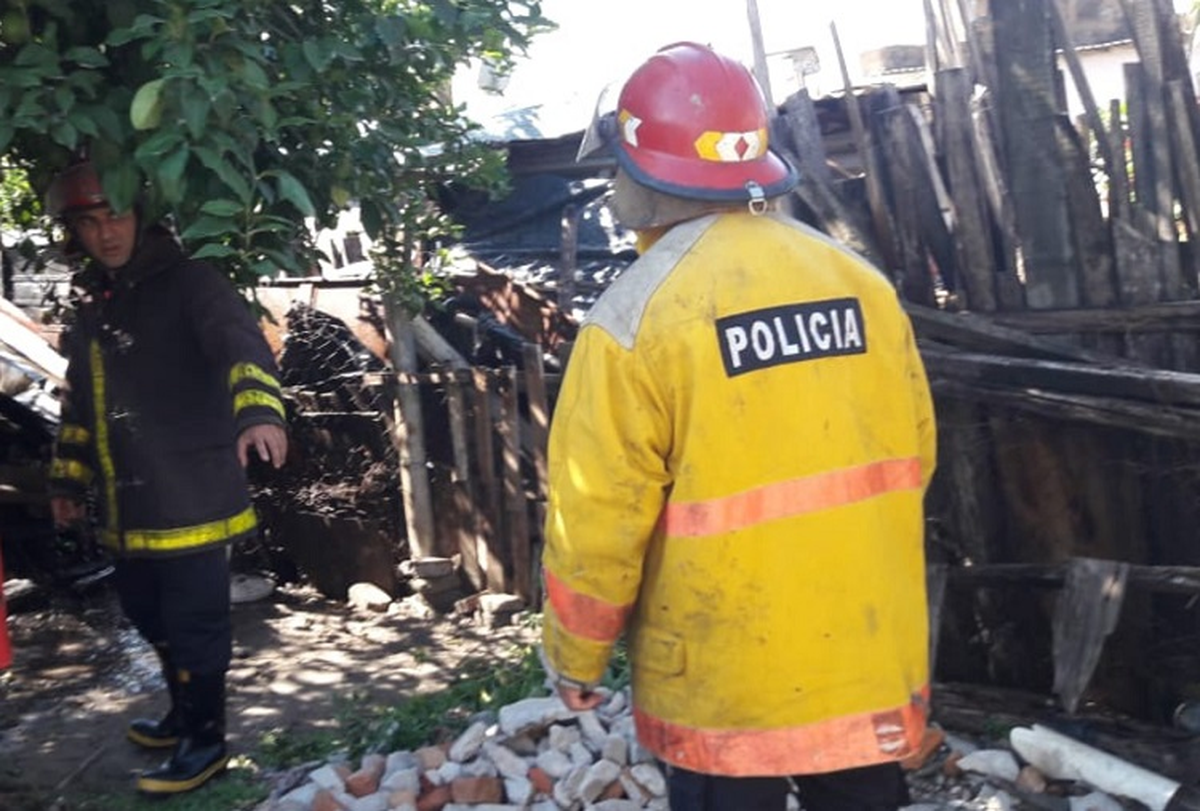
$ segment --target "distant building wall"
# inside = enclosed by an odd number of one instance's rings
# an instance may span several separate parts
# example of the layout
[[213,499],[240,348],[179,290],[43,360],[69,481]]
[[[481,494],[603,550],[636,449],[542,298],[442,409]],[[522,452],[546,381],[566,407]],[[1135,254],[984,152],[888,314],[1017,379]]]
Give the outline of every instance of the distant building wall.
[[[1124,64],[1141,61],[1131,40],[1124,42],[1079,49],[1079,57],[1093,97],[1102,111],[1108,109],[1110,99],[1125,99]],[[1084,109],[1077,89],[1072,81],[1065,57],[1059,55],[1059,66],[1065,77],[1068,112],[1073,118],[1083,113]]]

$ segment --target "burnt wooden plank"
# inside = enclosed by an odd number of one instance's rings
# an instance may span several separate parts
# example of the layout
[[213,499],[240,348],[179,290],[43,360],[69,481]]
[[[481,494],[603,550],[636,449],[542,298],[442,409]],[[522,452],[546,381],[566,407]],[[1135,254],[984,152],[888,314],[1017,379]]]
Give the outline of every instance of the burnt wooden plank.
[[1140,434],[1177,440],[1200,441],[1200,428],[1195,410],[1148,404],[1121,399],[1052,392],[1034,388],[1017,389],[987,386],[957,379],[931,376],[931,387],[936,395],[961,399],[1038,415],[1049,419],[1071,423],[1083,423],[1120,429]]
[[992,311],[997,308],[995,255],[990,226],[985,214],[986,203],[982,196],[976,165],[976,147],[972,137],[973,129],[970,106],[973,89],[970,77],[965,69],[943,70],[937,80],[941,93],[938,110],[943,138],[941,149],[946,158],[947,173],[956,215],[958,244],[960,255],[959,294],[963,304],[974,311]]
[[[966,566],[951,566],[946,568],[947,582],[980,587],[1012,586],[1018,588],[1060,588],[1067,580],[1068,562],[1042,564],[1020,563],[995,563]],[[1130,587],[1152,592],[1183,595],[1200,593],[1200,566],[1166,566],[1127,564],[1126,579]]]
[[495,421],[492,403],[493,396],[490,372],[477,367],[473,372],[473,398],[475,447],[479,473],[477,479],[480,499],[476,558],[483,571],[487,587],[496,594],[510,591],[511,583],[506,574],[504,564],[506,544],[502,542],[501,497],[502,488],[497,479],[497,461],[495,451]]
[[[534,472],[535,521],[530,535],[535,540],[531,554],[531,565],[536,569],[540,564],[540,554],[544,540],[543,535],[546,513],[546,501],[548,493],[548,477],[547,458],[550,414],[544,377],[543,358],[541,345],[527,342],[523,347],[525,387],[529,418],[528,429]],[[530,587],[533,598],[540,598],[540,590],[537,586],[541,577],[533,577]],[[527,604],[540,608],[540,599],[534,599]]]
[[899,266],[895,227],[887,208],[879,162],[864,121],[859,99],[850,78],[836,25],[832,22],[830,27],[843,81],[846,108],[848,113],[855,146],[866,169],[865,178],[869,209],[883,262],[882,266],[885,271],[891,271]]
[[1086,145],[1082,143],[1076,131],[1064,117],[1058,117],[1059,141],[1067,183],[1068,207],[1073,225],[1072,234],[1075,239],[1075,252],[1079,259],[1080,274],[1079,285],[1081,304],[1088,307],[1110,306],[1118,301],[1116,277],[1113,259],[1111,234],[1102,214]]
[[1069,29],[1065,22],[1057,1],[1053,0],[1048,5],[1053,33],[1060,46],[1073,82],[1082,105],[1088,126],[1094,134],[1106,174],[1111,176],[1113,172],[1114,159],[1104,123]]
[[974,381],[991,386],[1031,387],[1044,391],[1128,399],[1165,405],[1200,407],[1200,375],[1140,367],[1101,366],[1089,364],[946,351],[922,346],[922,357],[931,373]]
[[915,152],[908,115],[902,107],[887,109],[877,117],[881,157],[877,162],[887,178],[887,188],[894,213],[892,221],[898,253],[895,268],[900,272],[899,284],[901,295],[905,300],[929,306],[935,305],[934,291],[919,214],[921,189],[918,179],[919,170],[913,158]]
[[1006,133],[1020,133],[1020,137],[1009,137],[1005,144],[1006,167],[1024,262],[1026,301],[1031,308],[1072,307],[1081,303],[1076,276],[1077,257],[1074,250],[1066,180],[1059,151],[1056,131],[1057,101],[1057,68],[1048,19],[1047,0],[1010,0],[990,5],[994,22],[1000,122]]
[[[393,439],[398,453],[404,516],[410,552],[415,557],[430,557],[439,554],[432,513],[432,501],[427,466],[427,457],[424,438],[424,420],[421,407],[419,385],[401,379],[396,385],[392,427]],[[401,372],[416,372],[418,364],[415,338],[410,317],[399,307],[388,306],[388,326],[391,333],[390,349],[393,367]]]
[[1056,360],[1071,360],[1111,365],[1116,359],[1111,356],[1076,347],[1061,341],[1037,337],[1022,331],[994,323],[995,315],[984,316],[966,312],[952,313],[907,303],[905,309],[919,338],[940,341],[963,349],[1010,354],[1018,356]]
[[1130,179],[1128,169],[1130,156],[1126,147],[1127,133],[1122,111],[1122,102],[1116,98],[1109,101],[1109,149],[1112,162],[1109,173],[1109,221],[1128,216],[1128,207],[1130,203]]
[[517,375],[516,367],[508,367],[500,376],[501,391],[500,395],[501,411],[498,423],[501,442],[505,524],[511,563],[513,592],[528,604],[533,605],[531,542],[527,502],[521,466],[521,441]]
[[1106,640],[1116,627],[1124,600],[1130,564],[1089,558],[1075,558],[1069,562],[1063,587],[1058,598],[1052,624],[1053,649],[1055,672],[1053,689],[1068,712],[1075,712],[1099,661]]
[[1034,334],[1107,333],[1119,334],[1193,331],[1200,331],[1200,300],[1155,303],[1138,306],[994,313],[987,318],[997,325]]
[[1024,287],[1017,276],[1019,235],[1013,203],[1001,166],[1000,145],[1003,141],[998,127],[993,123],[998,117],[991,100],[973,101],[974,136],[977,145],[976,154],[981,182],[995,224],[999,242],[999,253],[1003,260],[996,279],[998,308],[1009,310],[1024,309],[1026,300]]

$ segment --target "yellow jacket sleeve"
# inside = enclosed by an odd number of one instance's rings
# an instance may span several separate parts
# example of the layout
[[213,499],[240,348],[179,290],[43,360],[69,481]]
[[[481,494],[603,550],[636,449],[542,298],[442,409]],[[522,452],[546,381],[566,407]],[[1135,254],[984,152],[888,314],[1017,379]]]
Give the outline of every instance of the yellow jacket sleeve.
[[543,566],[548,600],[544,620],[544,654],[549,666],[566,679],[587,684],[599,681],[640,588],[644,555],[663,505],[668,478],[665,461],[670,442],[670,424],[651,373],[635,352],[620,345],[608,332],[596,326],[586,326],[580,331],[556,406],[549,447],[550,495]]

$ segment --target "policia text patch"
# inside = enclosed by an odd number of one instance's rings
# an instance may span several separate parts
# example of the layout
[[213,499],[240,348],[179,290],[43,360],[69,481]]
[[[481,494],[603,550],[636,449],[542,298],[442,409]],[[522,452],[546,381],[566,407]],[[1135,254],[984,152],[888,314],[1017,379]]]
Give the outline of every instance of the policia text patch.
[[716,323],[717,334],[726,371],[730,377],[783,364],[835,356],[866,353],[866,335],[860,302],[854,297],[823,301],[799,303],[763,309],[721,318]]

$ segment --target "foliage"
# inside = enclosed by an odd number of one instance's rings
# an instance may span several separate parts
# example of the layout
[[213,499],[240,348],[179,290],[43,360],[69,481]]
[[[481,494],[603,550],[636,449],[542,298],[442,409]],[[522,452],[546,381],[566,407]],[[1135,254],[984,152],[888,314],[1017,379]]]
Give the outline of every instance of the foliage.
[[[339,211],[356,201],[371,239],[388,236],[424,207],[434,186],[451,181],[493,188],[502,182],[501,156],[472,139],[473,128],[445,92],[455,68],[473,57],[508,63],[547,23],[536,0],[295,0],[13,0],[0,17],[0,153],[29,165],[34,189],[43,191],[54,173],[86,147],[99,168],[109,199],[120,209],[142,201],[151,216],[173,215],[193,255],[219,261],[243,286],[281,270],[304,274],[315,262],[305,222],[332,226]],[[393,266],[411,267],[412,255],[394,257]]]
[[0,230],[29,231],[37,227],[39,208],[29,183],[28,174],[22,167],[0,157]]

